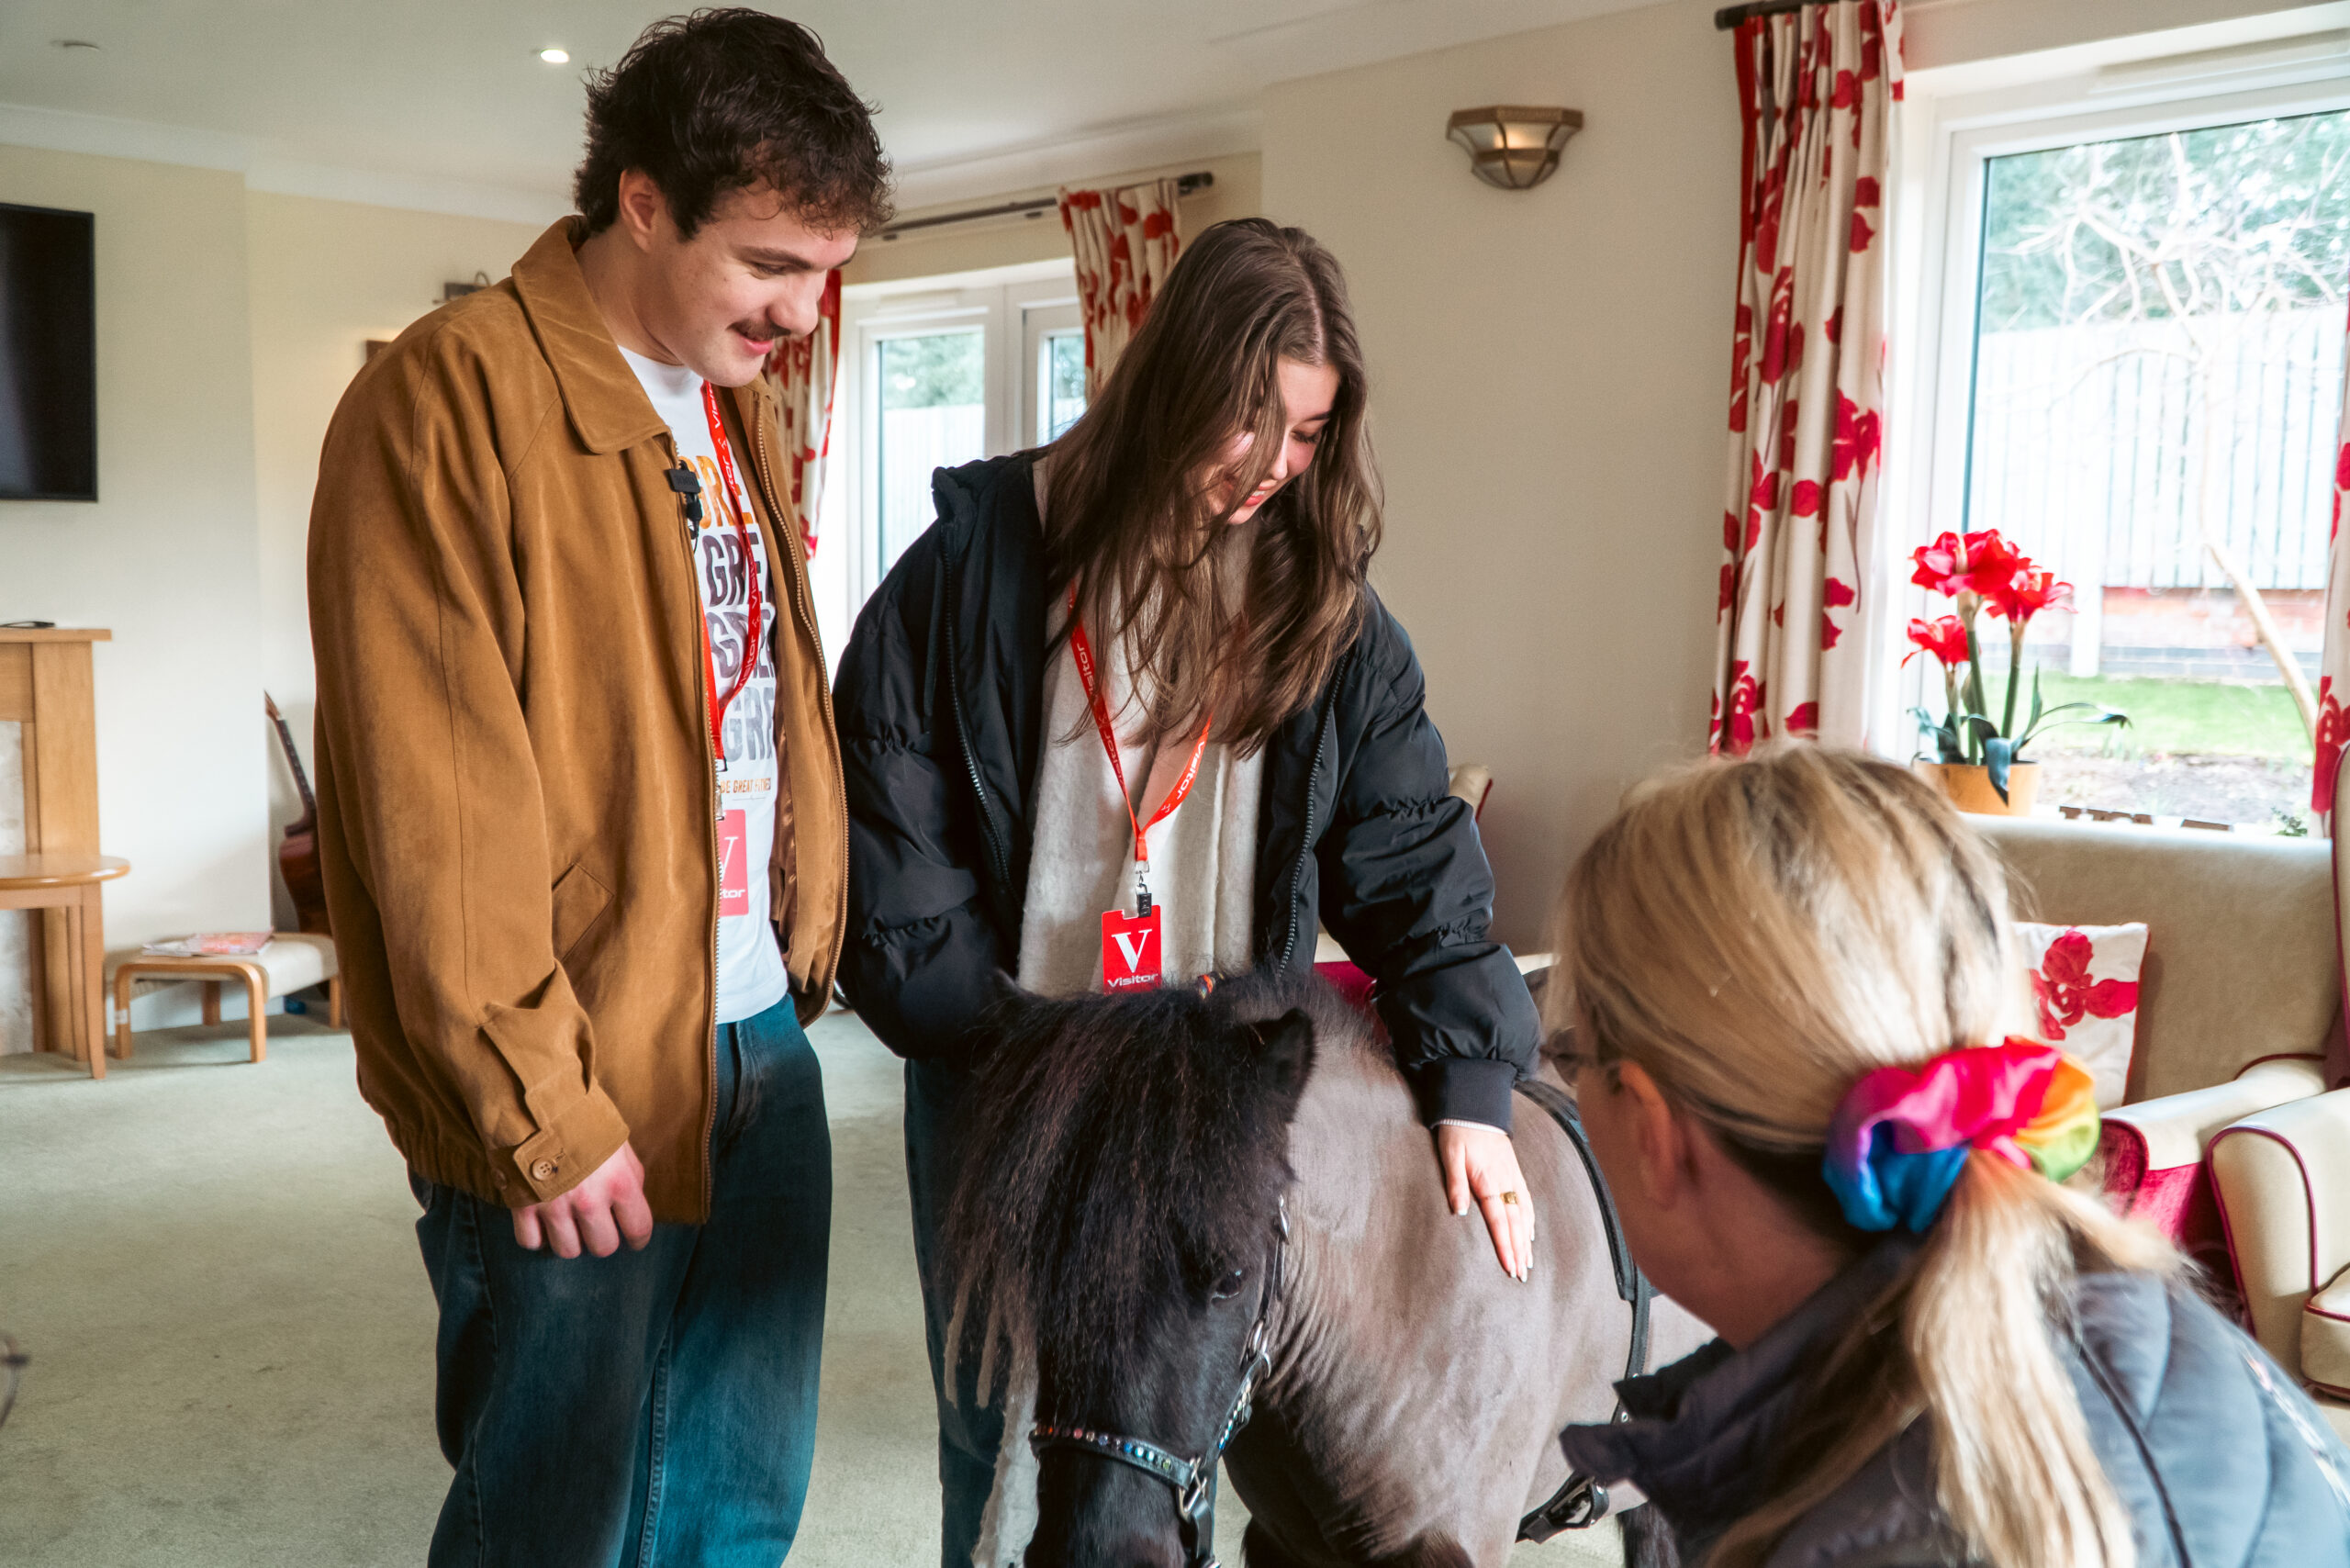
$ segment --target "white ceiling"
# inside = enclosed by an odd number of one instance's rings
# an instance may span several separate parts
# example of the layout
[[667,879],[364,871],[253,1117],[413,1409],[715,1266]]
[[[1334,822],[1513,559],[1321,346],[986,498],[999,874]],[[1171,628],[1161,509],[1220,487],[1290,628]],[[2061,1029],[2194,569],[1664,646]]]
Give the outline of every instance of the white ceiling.
[[[0,6],[0,140],[241,169],[257,187],[527,216],[560,207],[580,143],[581,72],[615,62],[644,23],[684,0],[36,0]],[[1256,96],[1268,83],[1649,4],[1653,0],[790,0],[789,14],[814,28],[857,91],[875,102],[908,207],[1065,177],[1030,168],[1041,151],[1097,140],[1127,155],[1110,168],[1253,148]],[[551,68],[534,56],[549,44],[567,49],[572,63]],[[55,48],[64,38],[96,42],[98,50]]]

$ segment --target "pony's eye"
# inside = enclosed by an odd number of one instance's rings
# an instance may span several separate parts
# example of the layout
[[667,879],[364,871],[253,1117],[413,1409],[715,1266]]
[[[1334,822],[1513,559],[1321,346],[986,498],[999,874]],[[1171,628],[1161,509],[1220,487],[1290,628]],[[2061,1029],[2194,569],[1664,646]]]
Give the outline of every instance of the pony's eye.
[[1236,1269],[1225,1276],[1212,1291],[1213,1300],[1221,1301],[1232,1299],[1240,1292],[1245,1280],[1245,1271]]

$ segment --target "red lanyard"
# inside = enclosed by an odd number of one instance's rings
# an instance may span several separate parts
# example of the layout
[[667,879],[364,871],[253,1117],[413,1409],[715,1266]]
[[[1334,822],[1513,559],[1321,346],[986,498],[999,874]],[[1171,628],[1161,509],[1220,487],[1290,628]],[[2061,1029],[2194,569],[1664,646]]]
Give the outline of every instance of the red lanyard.
[[702,639],[714,759],[722,771],[725,767],[725,750],[722,735],[722,721],[732,702],[749,682],[759,657],[762,629],[762,585],[765,573],[762,553],[755,548],[747,517],[738,500],[737,479],[715,392],[706,380],[702,386],[702,399],[723,487],[722,508],[733,517],[748,578],[748,626],[744,655],[734,681],[722,699],[719,694],[706,612],[702,619]]
[[1122,765],[1119,746],[1111,716],[1098,687],[1093,653],[1078,614],[1074,585],[1069,592],[1070,645],[1080,680],[1133,826],[1140,912],[1149,911],[1147,830],[1172,814],[1189,794],[1200,767],[1212,722],[1212,715],[1203,721],[1202,730],[1181,778],[1146,823],[1136,815]]

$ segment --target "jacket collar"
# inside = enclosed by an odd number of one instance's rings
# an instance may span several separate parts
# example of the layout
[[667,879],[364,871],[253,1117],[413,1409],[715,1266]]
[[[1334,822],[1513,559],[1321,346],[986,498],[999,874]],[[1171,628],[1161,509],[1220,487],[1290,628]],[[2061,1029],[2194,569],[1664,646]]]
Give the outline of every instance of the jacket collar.
[[932,481],[937,521],[937,543],[942,559],[958,566],[983,529],[1040,548],[1043,530],[1036,508],[1033,479],[1035,452],[1023,452],[934,471]]
[[1844,1327],[1894,1281],[1919,1244],[1906,1236],[1881,1242],[1741,1352],[1717,1339],[1660,1372],[1617,1384],[1628,1419],[1608,1425],[1570,1427],[1560,1439],[1570,1465],[1606,1484],[1628,1479],[1662,1508],[1684,1543],[1707,1542],[1759,1503],[1781,1456],[1779,1439],[1820,1360]]
[[513,284],[556,381],[571,423],[581,442],[593,453],[608,454],[658,438],[666,429],[627,364],[588,289],[575,250],[577,218],[567,218],[554,223],[513,266]]

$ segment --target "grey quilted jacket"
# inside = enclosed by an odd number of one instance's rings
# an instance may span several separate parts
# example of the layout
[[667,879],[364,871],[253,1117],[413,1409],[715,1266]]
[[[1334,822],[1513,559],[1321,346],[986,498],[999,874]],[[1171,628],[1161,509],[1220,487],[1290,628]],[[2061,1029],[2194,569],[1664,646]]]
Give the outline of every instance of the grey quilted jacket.
[[[2085,1276],[2074,1299],[2074,1334],[2061,1346],[2104,1469],[2134,1519],[2140,1568],[2350,1568],[2350,1452],[2286,1372],[2188,1288],[2139,1273]],[[1784,1432],[1816,1361],[1857,1311],[1894,1278],[1916,1243],[1904,1238],[1885,1242],[1741,1353],[1718,1340],[1657,1373],[1619,1385],[1630,1420],[1612,1426],[1570,1428],[1561,1439],[1570,1462],[1604,1482],[1628,1480],[1642,1489],[1672,1527],[1684,1563],[1695,1567],[1724,1530],[1767,1495]],[[1917,1568],[1970,1563],[1934,1508],[1930,1439],[1925,1422],[1911,1427],[1785,1535],[1768,1560],[1772,1568]]]

